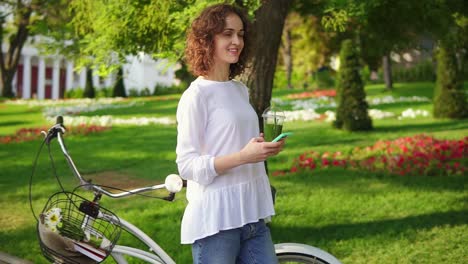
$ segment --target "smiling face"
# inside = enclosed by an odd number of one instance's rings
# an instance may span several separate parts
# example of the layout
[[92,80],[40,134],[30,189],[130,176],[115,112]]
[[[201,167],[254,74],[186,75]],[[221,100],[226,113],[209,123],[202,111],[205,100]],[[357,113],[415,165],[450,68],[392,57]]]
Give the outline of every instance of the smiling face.
[[242,73],[247,66],[249,62],[251,52],[250,27],[251,25],[247,15],[243,10],[228,4],[218,4],[206,8],[192,23],[187,35],[187,44],[185,50],[185,59],[191,73],[195,76],[199,76],[210,77],[218,79],[231,79]]
[[229,68],[229,65],[238,62],[241,53],[244,46],[244,29],[243,22],[237,14],[231,13],[225,18],[225,26],[222,32],[215,35],[214,40],[214,44],[215,48],[213,57],[214,61],[215,67]]

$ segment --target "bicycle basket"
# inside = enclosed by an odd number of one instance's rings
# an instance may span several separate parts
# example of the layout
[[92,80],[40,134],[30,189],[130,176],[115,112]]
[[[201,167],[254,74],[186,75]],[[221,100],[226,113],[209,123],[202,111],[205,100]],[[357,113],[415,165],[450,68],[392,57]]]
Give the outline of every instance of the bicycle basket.
[[79,264],[94,263],[100,263],[110,254],[121,233],[120,222],[117,216],[110,211],[72,192],[58,192],[51,196],[42,211],[37,227],[39,242],[43,255],[49,260],[55,263],[75,263]]

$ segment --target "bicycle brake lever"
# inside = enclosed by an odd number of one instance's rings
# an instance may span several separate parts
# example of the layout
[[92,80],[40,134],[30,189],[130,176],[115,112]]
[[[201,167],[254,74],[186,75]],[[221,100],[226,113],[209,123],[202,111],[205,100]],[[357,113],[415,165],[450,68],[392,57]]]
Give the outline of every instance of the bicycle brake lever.
[[172,192],[166,197],[161,198],[165,200],[167,201],[171,201],[172,202],[175,198],[175,193],[172,193]]

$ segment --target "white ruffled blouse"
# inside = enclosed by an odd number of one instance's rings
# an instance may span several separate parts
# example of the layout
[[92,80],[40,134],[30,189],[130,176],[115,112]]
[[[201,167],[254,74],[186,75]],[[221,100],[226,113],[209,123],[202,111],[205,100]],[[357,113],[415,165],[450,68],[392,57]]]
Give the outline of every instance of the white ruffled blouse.
[[240,227],[246,224],[275,215],[270,186],[263,162],[247,164],[233,168],[222,174],[217,174],[214,167],[214,158],[240,151],[251,139],[259,135],[258,117],[249,102],[248,88],[243,84],[234,80],[223,82],[213,81],[197,78],[184,93],[180,99],[177,111],[178,132],[176,149],[178,170],[181,177],[188,180],[187,189],[187,197],[188,203],[182,220],[181,233],[181,244],[191,244],[197,240],[217,233],[222,230],[226,230]]

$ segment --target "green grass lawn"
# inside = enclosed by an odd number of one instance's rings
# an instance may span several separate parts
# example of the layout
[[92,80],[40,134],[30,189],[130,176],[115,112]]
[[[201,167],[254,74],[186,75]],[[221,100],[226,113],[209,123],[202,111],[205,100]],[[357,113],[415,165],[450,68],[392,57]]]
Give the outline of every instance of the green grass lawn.
[[[310,244],[328,251],[345,263],[465,263],[468,255],[468,196],[466,190],[468,180],[467,176],[435,177],[405,177],[334,168],[271,177],[271,181],[278,191],[276,214],[270,226],[275,242],[294,242]],[[127,188],[162,182],[167,174],[177,172],[175,161],[176,126],[151,125],[139,127],[119,126],[103,132],[86,136],[66,136],[67,146],[82,174],[97,183]],[[393,118],[374,121],[374,131],[352,133],[332,129],[329,123],[318,121],[285,123],[284,130],[296,133],[288,139],[284,152],[268,161],[270,171],[289,169],[293,159],[305,151],[345,151],[358,146],[368,146],[381,139],[392,139],[424,133],[440,138],[459,139],[468,135],[468,120],[439,120],[428,117],[399,120]],[[35,221],[29,208],[28,186],[33,160],[40,143],[40,139],[22,143],[0,144],[0,206],[3,211],[0,215],[0,250],[39,263],[47,263],[41,255],[36,236]],[[132,197],[115,200],[103,198],[102,205],[123,218],[132,222],[156,240],[179,263],[191,263],[190,247],[180,245],[180,222],[186,202],[184,193],[180,193],[172,203],[146,197]],[[39,107],[32,108],[0,103],[0,136],[10,134],[22,127],[37,127],[47,125]],[[135,107],[96,111],[85,115],[110,115],[122,117],[145,116],[175,116],[178,95],[164,98],[136,99],[144,103]],[[44,149],[33,183],[33,207],[36,213],[40,211],[51,194],[59,190]],[[432,97],[433,84],[427,83],[396,84],[393,92],[383,92],[383,85],[370,85],[366,89],[369,96],[419,96]],[[58,174],[66,189],[71,190],[75,184],[57,147],[52,145]],[[431,102],[391,104],[372,107],[398,113],[410,107],[432,111]],[[119,243],[136,245],[131,236],[124,234]],[[284,97],[289,94],[303,91],[274,91],[274,97]]]

